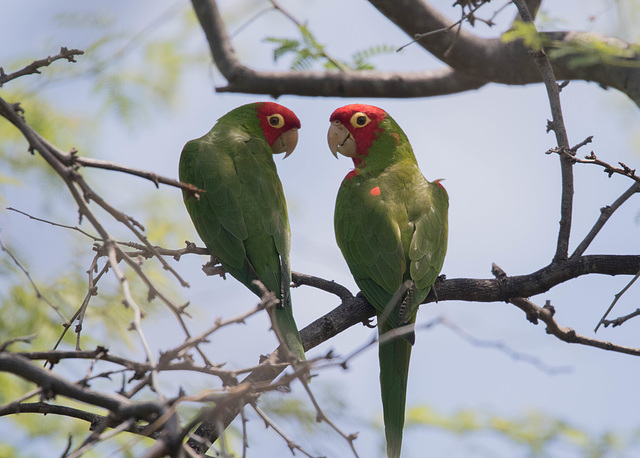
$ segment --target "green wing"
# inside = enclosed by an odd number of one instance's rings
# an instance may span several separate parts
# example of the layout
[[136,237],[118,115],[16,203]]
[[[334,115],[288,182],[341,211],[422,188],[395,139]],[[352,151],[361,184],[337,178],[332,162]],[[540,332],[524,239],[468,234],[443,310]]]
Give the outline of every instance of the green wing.
[[[248,135],[220,135],[215,129],[206,136],[188,143],[183,150],[180,165],[180,179],[204,190],[199,200],[185,193],[185,203],[198,233],[210,251],[231,274],[253,291],[257,291],[251,282],[258,278],[281,299],[281,257],[288,265],[289,247],[289,229],[282,189],[273,164],[268,161],[271,152],[267,144]],[[264,154],[256,153],[259,148],[265,149]]]
[[[358,285],[365,296],[377,310],[379,332],[381,336],[399,326],[414,323],[419,305],[427,295],[442,267],[446,250],[448,198],[445,190],[436,183],[428,183],[415,164],[404,164],[390,167],[388,171],[377,176],[356,176],[343,182],[338,195],[334,220],[337,242]],[[404,422],[409,365],[413,338],[411,334],[405,338],[394,339],[379,346],[380,379],[388,457],[400,457]],[[390,301],[406,280],[411,280],[409,293],[396,304]],[[380,193],[373,196],[370,190],[379,187]]]
[[219,122],[209,133],[199,139],[188,142],[182,152],[179,169],[179,179],[206,191],[197,199],[185,192],[184,197],[185,204],[198,233],[212,255],[217,258],[226,270],[256,294],[261,294],[252,281],[258,279],[281,300],[282,308],[276,311],[278,326],[288,346],[298,358],[304,359],[301,342],[291,311],[290,286],[291,275],[289,266],[290,232],[285,198],[269,146],[263,138],[251,135],[242,128]]
[[[379,313],[383,313],[393,296],[406,280],[414,281],[413,298],[401,317],[397,316],[397,325],[410,320],[434,283],[443,265],[447,241],[447,219],[448,201],[445,190],[436,183],[427,183],[417,167],[405,164],[377,177],[356,177],[344,181],[337,198],[334,220],[337,242],[356,281],[363,293]],[[370,190],[376,187],[380,188],[380,196],[371,195]]]

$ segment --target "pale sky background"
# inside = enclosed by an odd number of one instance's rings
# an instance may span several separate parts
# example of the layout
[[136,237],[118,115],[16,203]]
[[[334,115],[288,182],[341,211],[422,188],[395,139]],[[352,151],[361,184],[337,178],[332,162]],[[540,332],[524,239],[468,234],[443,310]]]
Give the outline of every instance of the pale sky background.
[[[288,201],[292,231],[292,269],[336,281],[358,292],[333,237],[333,208],[339,184],[352,165],[345,157],[336,162],[326,144],[329,114],[336,108],[354,102],[375,104],[387,110],[409,136],[426,179],[443,178],[450,197],[449,250],[442,273],[449,277],[491,278],[492,261],[511,275],[528,274],[548,264],[554,255],[559,216],[559,166],[557,157],[543,154],[556,143],[553,134],[544,133],[549,112],[544,86],[511,87],[489,84],[480,90],[451,96],[408,100],[281,97],[277,101],[295,111],[302,123],[297,151],[286,161],[275,159]],[[418,333],[413,353],[407,407],[426,405],[447,416],[463,409],[516,419],[536,410],[598,436],[610,430],[628,437],[639,428],[637,382],[640,372],[637,358],[568,344],[546,334],[544,325],[532,326],[517,307],[502,303],[445,302],[420,309],[418,326],[441,315],[478,339],[503,342],[512,351],[535,357],[550,368],[567,367],[571,370],[552,376],[523,361],[515,361],[502,351],[473,345],[442,325]],[[154,112],[138,125],[125,126],[115,115],[108,116],[83,154],[176,177],[179,154],[184,143],[207,132],[218,117],[237,106],[269,97],[214,93],[213,87],[224,85],[224,77],[205,63],[193,65],[178,89],[179,101],[174,109]],[[102,11],[103,18],[112,18],[124,42],[168,11],[183,11],[188,2],[159,1],[150,10],[148,2],[118,0],[102,6],[75,0],[62,4],[36,0],[29,2],[3,2],[0,24],[5,45],[0,50],[0,65],[8,72],[18,69],[17,59],[28,61],[56,53],[61,46],[85,49],[101,35],[96,30],[61,28],[55,17],[60,11]],[[571,145],[593,134],[594,142],[579,152],[583,155],[592,150],[604,161],[640,167],[639,108],[615,90],[604,91],[595,84],[572,82],[562,93],[563,111]],[[410,40],[364,1],[281,1],[298,19],[306,22],[331,55],[347,60],[353,52],[378,44],[401,46]],[[361,431],[355,446],[362,457],[378,456],[383,438],[365,424],[380,420],[377,350],[370,348],[351,362],[347,371],[338,368],[323,371],[312,388],[342,396],[348,414],[333,419],[346,433]],[[93,254],[88,243],[80,236],[31,221],[4,208],[0,210],[0,237],[30,259],[32,272],[40,279],[54,278],[71,260],[69,245],[84,243],[86,250],[73,250],[74,261],[85,270]],[[172,265],[193,285],[176,296],[191,301],[193,332],[207,327],[218,317],[228,318],[255,306],[255,297],[234,279],[205,278],[200,269],[206,258],[189,256]],[[569,282],[531,299],[540,306],[548,299],[556,307],[558,323],[589,336],[607,306],[630,278],[589,276]],[[640,30],[634,24],[629,1],[622,2],[622,30],[612,0],[545,2],[543,7],[557,29],[588,30],[636,41]],[[166,217],[180,222],[181,233],[173,235],[176,249],[184,239],[198,240],[176,189],[164,186],[155,192],[151,183],[133,177],[102,171],[83,171],[106,199],[145,222],[135,203],[141,193],[157,193],[167,205]],[[432,456],[526,456],[522,448],[481,435],[460,437],[437,430],[416,427],[406,430],[403,457],[421,457],[429,449]],[[597,219],[600,208],[611,203],[633,183],[621,177],[609,178],[596,166],[575,167],[575,207],[571,249],[576,246]],[[256,364],[257,355],[276,348],[264,315],[214,336],[208,349],[215,356],[222,346],[230,368]],[[261,41],[266,36],[297,38],[293,24],[274,11],[254,21],[233,40],[240,60],[256,69],[273,69],[272,45]],[[2,204],[39,216],[54,208],[56,222],[74,225],[78,220],[70,195],[46,193],[32,183],[3,187]],[[586,253],[637,254],[640,250],[638,218],[640,206],[636,197],[619,210]],[[56,85],[43,93],[51,102],[90,123],[101,107],[88,82]],[[294,290],[293,304],[300,329],[339,304],[336,297],[305,287]],[[379,69],[416,70],[441,66],[415,44],[404,51],[373,59]],[[292,437],[315,455],[349,456],[346,442],[324,425],[324,440],[314,440],[284,421]],[[250,424],[250,456],[277,457],[289,455],[286,444],[255,419]],[[145,331],[156,352],[169,349],[183,338],[170,312],[161,312],[167,318],[144,321]],[[308,353],[311,358],[332,349],[344,356],[368,341],[376,331],[358,325]],[[232,32],[268,2],[225,1],[219,3]],[[601,329],[597,337],[635,347],[640,346],[637,320],[615,329]],[[176,394],[178,385],[197,392],[205,381],[185,374],[161,378],[168,395]],[[139,39],[151,41],[175,35],[181,24],[170,17]],[[638,285],[621,299],[611,316],[625,315],[638,307]],[[513,7],[501,14],[502,25],[494,31],[480,25],[478,32],[488,37],[502,31],[515,12]],[[206,42],[198,29],[184,48],[208,53]],[[8,419],[0,419],[0,442],[19,436]],[[135,51],[111,64],[123,72],[138,59]],[[454,19],[451,0],[431,2]],[[488,6],[482,17],[489,17],[502,3]],[[554,456],[575,456],[560,446]],[[41,445],[36,442],[23,451],[34,453]],[[24,162],[42,160],[27,154],[24,148]],[[299,387],[293,387],[298,398],[305,399]],[[4,98],[12,83],[0,90]],[[113,225],[109,228],[117,234],[125,233]],[[117,350],[118,342],[104,342]]]

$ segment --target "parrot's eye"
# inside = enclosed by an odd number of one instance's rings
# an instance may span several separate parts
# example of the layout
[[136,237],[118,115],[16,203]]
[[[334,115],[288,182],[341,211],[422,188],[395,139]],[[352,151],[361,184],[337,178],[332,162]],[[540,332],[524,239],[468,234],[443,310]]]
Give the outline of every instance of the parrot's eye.
[[279,114],[274,114],[269,116],[268,115],[268,119],[269,125],[275,128],[282,128],[285,124],[283,116]]
[[371,120],[370,119],[367,115],[361,112],[356,112],[358,113],[353,114],[350,120],[351,123],[353,127],[357,127],[357,128],[366,126]]

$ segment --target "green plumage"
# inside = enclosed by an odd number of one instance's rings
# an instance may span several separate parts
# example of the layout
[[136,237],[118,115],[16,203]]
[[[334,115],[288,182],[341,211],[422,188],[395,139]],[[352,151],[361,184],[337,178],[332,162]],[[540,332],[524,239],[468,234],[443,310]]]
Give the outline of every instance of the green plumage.
[[[415,323],[418,307],[428,294],[442,267],[446,253],[448,198],[446,191],[438,182],[431,183],[426,180],[419,169],[407,137],[393,119],[380,110],[384,117],[372,132],[374,138],[370,139],[358,132],[355,125],[348,127],[356,142],[372,142],[366,151],[355,159],[356,169],[345,178],[338,193],[334,217],[337,242],[356,282],[364,295],[376,309],[380,336],[399,327]],[[381,343],[379,349],[380,377],[388,457],[400,457],[410,355],[415,336],[410,328],[402,337]],[[364,105],[356,105],[353,110],[367,112]],[[405,292],[398,297],[397,291]]]
[[297,358],[304,359],[304,352],[292,312],[290,292],[291,273],[289,264],[290,232],[285,198],[273,158],[273,152],[262,131],[257,104],[252,104],[239,107],[221,117],[211,130],[201,138],[189,141],[183,149],[179,166],[179,177],[182,182],[189,183],[207,192],[199,193],[199,199],[187,192],[183,194],[185,205],[196,229],[212,256],[218,259],[225,270],[259,296],[260,292],[252,282],[259,279],[280,301],[280,306],[276,308],[275,317],[278,328],[287,346]]

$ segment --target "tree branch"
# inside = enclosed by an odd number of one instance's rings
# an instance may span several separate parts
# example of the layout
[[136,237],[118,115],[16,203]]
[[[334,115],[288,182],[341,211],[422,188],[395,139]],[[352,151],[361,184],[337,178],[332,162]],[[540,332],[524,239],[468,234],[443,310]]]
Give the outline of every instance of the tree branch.
[[0,69],[0,87],[1,87],[8,82],[19,77],[31,74],[37,74],[41,73],[39,69],[49,65],[57,60],[64,59],[68,60],[70,62],[76,62],[74,58],[75,56],[84,54],[84,51],[77,49],[68,49],[65,47],[61,47],[60,52],[56,55],[34,61],[22,69],[10,74],[6,74],[1,66]]
[[228,86],[215,88],[220,92],[234,92],[258,94],[269,94],[275,97],[284,94],[292,94],[310,96],[369,97],[380,97],[403,98],[456,93],[481,87],[486,83],[448,69],[420,72],[379,72],[375,71],[313,72],[257,72],[241,64],[236,55],[228,35],[216,2],[212,0],[192,0],[193,7],[207,39],[215,64],[228,82]]
[[[243,65],[238,59],[231,44],[215,0],[192,0],[193,6],[207,39],[214,62],[227,81],[227,86],[215,88],[220,92],[267,94],[277,97],[283,94],[310,96],[357,97],[388,97],[393,98],[424,97],[457,93],[478,88],[489,82],[512,85],[520,85],[542,82],[541,76],[529,58],[521,40],[505,43],[500,38],[482,39],[462,30],[456,35],[443,33],[433,34],[420,41],[420,45],[450,67],[434,71],[414,72],[353,71],[339,72],[260,72]],[[617,66],[602,62],[586,66],[571,65],[573,55],[569,54],[551,59],[558,79],[591,81],[618,89],[640,106],[640,65]],[[419,0],[370,0],[371,4],[411,37],[431,31],[450,27],[452,23],[428,4]],[[617,44],[631,55],[624,61],[631,64],[640,63],[640,56],[633,52],[627,43],[589,33],[573,32],[549,32],[541,35],[558,49],[575,42],[594,40]]]
[[[558,147],[562,150],[570,148],[568,137],[563,118],[559,94],[560,90],[550,61],[544,49],[529,49],[529,53],[536,65],[542,77],[548,95],[552,117],[552,121],[548,123],[547,132],[553,129]],[[569,158],[560,157],[562,187],[560,225],[557,241],[557,245],[554,260],[559,261],[567,258],[571,228],[574,188],[573,171],[573,163]],[[523,21],[533,26],[533,18],[524,0],[513,0]]]
[[[563,282],[588,274],[633,275],[640,270],[640,255],[633,256],[613,255],[593,255],[567,259],[560,263],[554,263],[528,275],[506,277],[497,279],[467,279],[463,278],[439,281],[433,287],[424,303],[454,300],[474,302],[510,302],[514,298],[528,297],[543,293]],[[326,341],[354,325],[364,322],[375,315],[375,310],[362,295],[344,298],[340,305],[302,329],[300,333],[305,352]],[[225,404],[224,408],[218,409],[215,418],[209,418],[202,423],[188,443],[196,452],[203,453],[209,448],[207,444],[215,441],[220,430],[224,430],[235,418],[239,413],[242,405]],[[270,383],[286,368],[280,362],[286,361],[279,347],[253,372],[240,383]],[[604,343],[599,346],[585,340],[579,340],[575,342],[608,350],[640,355],[640,350]],[[565,341],[570,338],[564,331],[553,335]],[[255,395],[242,400],[248,403],[255,399]],[[196,435],[206,440],[196,439]],[[552,325],[554,321],[549,321],[548,325]]]

